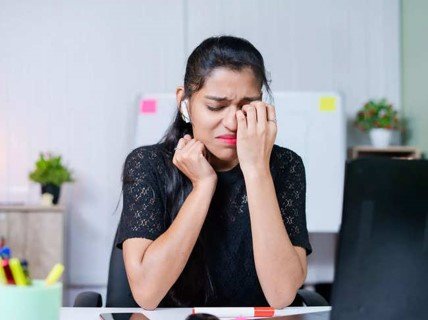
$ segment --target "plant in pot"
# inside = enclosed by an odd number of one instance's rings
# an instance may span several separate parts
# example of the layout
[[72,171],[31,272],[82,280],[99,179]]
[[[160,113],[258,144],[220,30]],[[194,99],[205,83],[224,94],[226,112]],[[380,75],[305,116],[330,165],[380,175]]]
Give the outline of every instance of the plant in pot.
[[378,100],[371,100],[364,104],[364,105],[357,113],[354,123],[362,132],[369,132],[370,139],[373,146],[381,148],[389,146],[391,142],[392,130],[400,129],[401,125],[400,121],[398,117],[398,113],[386,99],[382,99]]
[[68,168],[61,163],[61,156],[54,156],[50,154],[45,154],[41,153],[38,159],[35,164],[36,168],[29,175],[30,180],[41,184],[41,191],[42,195],[47,193],[53,196],[52,204],[57,204],[59,199],[60,193],[60,188],[63,183],[68,182],[73,182],[72,174]]

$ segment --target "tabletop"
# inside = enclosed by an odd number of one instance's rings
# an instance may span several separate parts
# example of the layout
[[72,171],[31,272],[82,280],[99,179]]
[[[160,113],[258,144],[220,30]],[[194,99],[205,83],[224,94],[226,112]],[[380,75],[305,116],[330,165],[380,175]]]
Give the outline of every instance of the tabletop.
[[[61,310],[61,315],[60,320],[73,320],[77,319],[82,320],[100,320],[99,313],[142,313],[151,320],[184,320],[188,315],[192,313],[192,308],[159,308],[153,311],[148,311],[138,308],[79,308],[63,307]],[[276,315],[290,315],[308,313],[327,311],[331,311],[331,307],[288,307],[284,309],[276,311]],[[216,308],[212,308],[211,314],[215,315]],[[235,319],[233,318],[220,318],[223,319]]]

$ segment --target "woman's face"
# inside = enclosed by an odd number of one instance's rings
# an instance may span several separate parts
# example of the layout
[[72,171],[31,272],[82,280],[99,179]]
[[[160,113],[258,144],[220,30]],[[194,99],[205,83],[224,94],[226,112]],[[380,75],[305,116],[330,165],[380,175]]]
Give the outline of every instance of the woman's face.
[[[194,138],[202,142],[211,154],[210,161],[215,170],[220,171],[225,171],[230,169],[237,165],[239,161],[237,155],[236,144],[237,124],[236,113],[243,105],[248,104],[252,101],[261,100],[262,98],[261,88],[251,69],[247,68],[237,71],[231,70],[223,67],[214,69],[210,75],[206,80],[203,87],[191,96],[188,106],[191,121],[193,128]],[[177,92],[177,98],[183,93],[179,88]]]

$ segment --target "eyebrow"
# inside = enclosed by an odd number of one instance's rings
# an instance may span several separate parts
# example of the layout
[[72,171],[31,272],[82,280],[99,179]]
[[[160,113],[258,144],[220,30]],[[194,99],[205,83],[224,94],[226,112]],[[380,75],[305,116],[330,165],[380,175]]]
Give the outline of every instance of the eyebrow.
[[[230,101],[232,100],[225,98],[227,97],[219,97],[206,95],[205,98],[216,101]],[[261,100],[261,95],[254,97],[245,97],[240,101],[254,101]]]

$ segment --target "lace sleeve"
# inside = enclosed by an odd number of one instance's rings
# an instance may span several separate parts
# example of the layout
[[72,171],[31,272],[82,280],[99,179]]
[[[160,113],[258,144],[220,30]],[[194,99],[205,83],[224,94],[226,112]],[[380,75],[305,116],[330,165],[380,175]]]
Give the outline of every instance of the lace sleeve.
[[287,232],[291,241],[294,246],[299,246],[305,248],[308,256],[312,252],[312,248],[310,244],[306,223],[306,182],[304,165],[301,157],[292,151],[284,148],[280,148],[282,149],[279,155],[279,177],[277,177],[276,190],[281,213]]
[[116,246],[121,249],[123,241],[129,238],[145,238],[154,240],[165,231],[163,222],[164,212],[162,197],[155,173],[153,170],[154,165],[152,162],[156,160],[156,156],[155,151],[141,147],[134,150],[127,156],[124,167],[123,176],[123,207],[118,229],[118,233],[116,239]]

